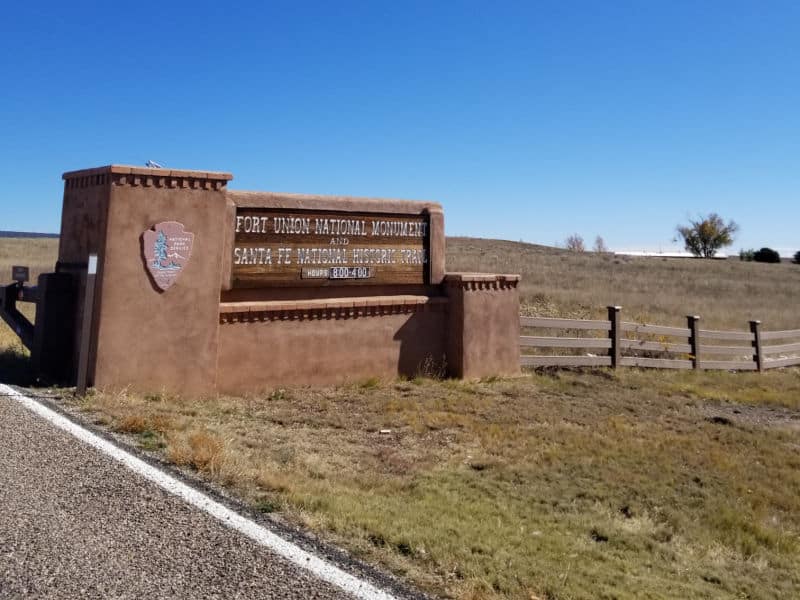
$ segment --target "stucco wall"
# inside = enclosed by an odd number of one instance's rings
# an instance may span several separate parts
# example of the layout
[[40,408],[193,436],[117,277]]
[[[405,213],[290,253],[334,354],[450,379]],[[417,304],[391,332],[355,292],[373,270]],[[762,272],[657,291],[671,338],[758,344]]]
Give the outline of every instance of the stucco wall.
[[[91,207],[105,216],[96,222],[106,230],[94,233],[103,243],[98,252],[93,338],[89,364],[89,382],[99,388],[117,388],[129,386],[133,389],[197,394],[213,392],[215,388],[219,303],[226,200],[223,186],[232,176],[222,173],[192,172],[113,166],[65,174],[65,200],[77,181],[105,178],[106,182]],[[179,221],[196,236],[191,259],[173,286],[160,292],[153,284],[142,258],[142,233],[161,221]],[[80,243],[81,254],[86,251]]]
[[446,299],[420,296],[392,296],[320,301],[241,303],[226,304],[222,308],[219,343],[218,390],[225,393],[254,391],[281,385],[324,384],[354,382],[372,377],[394,378],[399,374],[413,376],[432,365],[441,365],[444,355]]
[[445,276],[444,287],[449,300],[449,314],[446,346],[452,376],[466,378],[477,378],[493,375],[514,375],[520,372],[520,354],[519,341],[520,337],[518,275],[501,275],[474,273],[450,273]]

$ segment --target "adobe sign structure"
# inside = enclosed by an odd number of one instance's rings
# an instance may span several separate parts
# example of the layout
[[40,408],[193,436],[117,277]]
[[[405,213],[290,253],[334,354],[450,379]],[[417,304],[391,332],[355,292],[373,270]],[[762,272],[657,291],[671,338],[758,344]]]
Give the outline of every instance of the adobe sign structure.
[[[86,364],[86,377],[93,386],[195,394],[254,392],[277,385],[338,383],[366,378],[417,374],[424,364],[444,363],[452,376],[471,377],[519,372],[518,275],[445,273],[444,216],[439,203],[228,190],[229,173],[144,168],[114,165],[66,173],[59,257],[54,273],[41,275],[36,328],[38,338],[49,340],[34,361],[46,375],[69,363],[73,380],[78,363]],[[87,298],[87,266],[90,255],[97,255],[97,274]],[[65,312],[70,318],[48,319],[39,316]],[[77,360],[83,347],[87,360]],[[58,332],[48,323],[61,322]]]

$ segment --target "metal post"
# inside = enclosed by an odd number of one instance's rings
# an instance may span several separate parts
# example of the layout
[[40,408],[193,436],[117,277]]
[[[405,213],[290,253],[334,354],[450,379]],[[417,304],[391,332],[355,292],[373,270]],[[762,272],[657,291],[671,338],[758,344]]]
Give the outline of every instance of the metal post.
[[620,312],[622,308],[621,306],[608,306],[608,317],[611,324],[611,328],[609,334],[611,341],[611,347],[608,354],[611,358],[611,367],[615,369],[621,366],[621,316]]
[[700,316],[696,315],[687,316],[688,323],[688,327],[691,331],[690,340],[693,369],[697,370],[701,368],[700,361],[700,349],[699,324]]
[[97,254],[90,254],[89,256],[84,298],[83,316],[82,321],[76,389],[77,395],[85,395],[87,387],[90,344],[91,334],[92,330],[95,289],[95,282],[97,266]]
[[761,340],[761,327],[760,329],[761,322],[758,320],[750,320],[750,329],[754,337],[753,344],[757,369],[760,373],[764,371],[764,359]]

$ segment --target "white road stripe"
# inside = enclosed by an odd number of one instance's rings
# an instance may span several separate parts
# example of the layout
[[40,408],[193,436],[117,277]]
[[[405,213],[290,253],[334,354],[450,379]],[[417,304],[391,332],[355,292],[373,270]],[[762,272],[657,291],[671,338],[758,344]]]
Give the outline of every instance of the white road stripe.
[[0,384],[0,392],[14,399],[31,411],[85,443],[106,454],[135,472],[156,484],[168,492],[214,517],[230,528],[239,532],[298,566],[309,571],[320,578],[363,600],[395,600],[393,596],[327,562],[219,503],[206,495],[116,446],[33,399],[4,384]]

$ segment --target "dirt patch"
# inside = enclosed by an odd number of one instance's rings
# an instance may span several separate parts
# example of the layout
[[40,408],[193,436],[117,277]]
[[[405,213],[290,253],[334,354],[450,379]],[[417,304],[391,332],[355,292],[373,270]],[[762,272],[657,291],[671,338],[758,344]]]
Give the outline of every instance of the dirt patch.
[[718,423],[738,426],[782,429],[790,431],[800,432],[800,411],[778,406],[769,406],[765,405],[759,406],[738,404],[721,403],[717,404],[702,405],[700,411],[706,418]]

